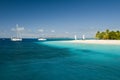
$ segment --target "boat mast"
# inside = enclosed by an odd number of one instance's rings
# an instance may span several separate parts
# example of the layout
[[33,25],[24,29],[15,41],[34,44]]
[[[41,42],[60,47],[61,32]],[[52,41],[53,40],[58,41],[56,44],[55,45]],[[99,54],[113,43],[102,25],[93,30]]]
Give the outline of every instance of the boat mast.
[[17,39],[19,35],[18,34],[18,24],[16,24],[16,29]]

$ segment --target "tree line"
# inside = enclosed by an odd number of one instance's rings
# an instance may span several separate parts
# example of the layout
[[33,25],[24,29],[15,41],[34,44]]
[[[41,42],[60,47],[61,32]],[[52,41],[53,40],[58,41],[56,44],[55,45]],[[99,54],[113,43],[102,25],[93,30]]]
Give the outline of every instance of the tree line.
[[102,32],[98,31],[97,32],[95,37],[97,38],[95,39],[99,39],[110,40],[120,40],[120,31],[116,30],[118,31],[110,31],[108,28],[107,30]]

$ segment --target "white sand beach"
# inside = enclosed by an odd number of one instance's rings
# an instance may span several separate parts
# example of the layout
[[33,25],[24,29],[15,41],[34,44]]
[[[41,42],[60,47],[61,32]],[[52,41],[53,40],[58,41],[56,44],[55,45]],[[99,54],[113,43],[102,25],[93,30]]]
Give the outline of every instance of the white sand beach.
[[109,44],[120,45],[120,40],[71,40],[73,41],[68,41],[66,42],[75,43],[80,43],[93,44]]

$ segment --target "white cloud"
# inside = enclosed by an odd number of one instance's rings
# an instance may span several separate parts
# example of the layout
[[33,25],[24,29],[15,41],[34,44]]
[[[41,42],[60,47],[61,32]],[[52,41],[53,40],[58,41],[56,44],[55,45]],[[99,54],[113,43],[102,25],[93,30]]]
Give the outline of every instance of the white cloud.
[[24,27],[18,27],[17,30],[20,31],[24,31],[25,30]]
[[54,33],[55,31],[56,30],[52,30],[50,31]]
[[38,29],[39,32],[44,32],[44,30],[42,29]]
[[69,32],[64,32],[67,34],[69,34]]
[[12,28],[11,31],[15,31],[15,28]]

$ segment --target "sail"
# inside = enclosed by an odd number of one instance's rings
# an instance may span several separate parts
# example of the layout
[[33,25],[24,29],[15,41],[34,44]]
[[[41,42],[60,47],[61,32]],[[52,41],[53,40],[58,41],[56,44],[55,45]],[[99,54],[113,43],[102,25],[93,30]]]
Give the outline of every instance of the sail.
[[82,39],[85,40],[85,35],[84,36],[83,34]]
[[15,28],[16,33],[16,37],[13,37],[12,36],[11,41],[22,41],[22,39],[20,35],[18,24],[16,24],[16,30]]
[[77,36],[76,35],[74,36],[75,40],[77,40]]

